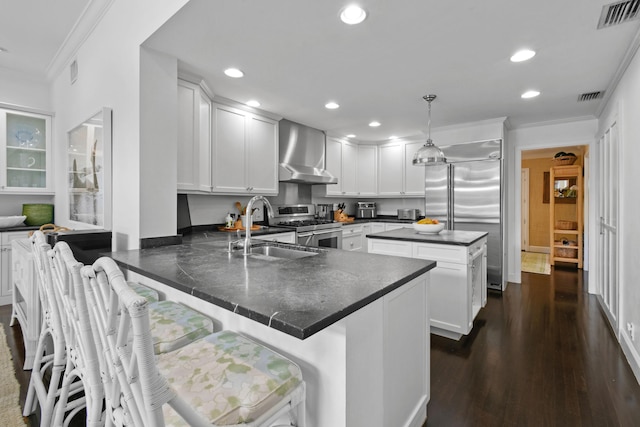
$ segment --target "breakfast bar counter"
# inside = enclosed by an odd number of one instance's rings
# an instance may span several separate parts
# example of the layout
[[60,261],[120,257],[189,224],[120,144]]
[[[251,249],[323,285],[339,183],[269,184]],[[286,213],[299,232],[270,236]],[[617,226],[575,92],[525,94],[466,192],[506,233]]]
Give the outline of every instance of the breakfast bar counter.
[[215,232],[191,238],[185,244],[109,253],[127,274],[127,278],[155,288],[166,298],[187,304],[211,317],[217,329],[229,329],[246,335],[275,349],[296,362],[301,368],[307,386],[306,423],[307,427],[372,426],[420,426],[426,419],[426,408],[429,397],[429,331],[428,298],[430,271],[436,266],[434,261],[394,257],[329,249],[317,254],[297,259],[288,259],[228,252],[229,242],[238,238],[234,233]]

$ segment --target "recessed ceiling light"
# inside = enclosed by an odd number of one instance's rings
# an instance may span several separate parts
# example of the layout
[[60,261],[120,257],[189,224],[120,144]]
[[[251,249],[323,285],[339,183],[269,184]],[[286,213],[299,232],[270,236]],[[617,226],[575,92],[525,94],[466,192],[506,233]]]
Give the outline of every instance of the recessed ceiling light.
[[345,136],[348,138],[354,138],[357,136],[354,134],[349,134]]
[[510,60],[513,62],[520,62],[528,60],[535,56],[536,52],[532,50],[526,49],[524,49],[517,52],[511,56]]
[[390,140],[394,140],[398,138],[397,136],[393,135],[389,137]]
[[382,124],[381,123],[376,121],[373,121],[369,123],[369,126],[372,127],[378,127]]
[[224,71],[225,75],[226,75],[233,78],[240,78],[244,76],[244,73],[240,70],[236,68],[229,68]]
[[246,102],[246,105],[253,107],[259,107],[261,105],[259,101],[255,100],[250,100]]
[[339,104],[338,104],[334,102],[327,102],[329,103],[325,104],[325,108],[330,109],[335,109],[339,108]]
[[540,92],[535,90],[529,90],[531,91],[524,92],[521,96],[521,98],[526,99],[532,98],[536,97],[540,95]]
[[350,5],[341,10],[340,19],[345,23],[351,25],[358,24],[362,22],[366,19],[367,14],[365,10],[360,7],[356,5]]

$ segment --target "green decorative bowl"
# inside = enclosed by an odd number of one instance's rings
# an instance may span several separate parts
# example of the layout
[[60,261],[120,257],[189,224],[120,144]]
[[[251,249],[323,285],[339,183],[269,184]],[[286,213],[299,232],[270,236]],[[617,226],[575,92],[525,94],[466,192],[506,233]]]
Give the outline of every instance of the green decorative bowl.
[[26,216],[25,225],[32,226],[40,226],[45,224],[54,223],[54,206],[51,204],[23,204],[22,215]]

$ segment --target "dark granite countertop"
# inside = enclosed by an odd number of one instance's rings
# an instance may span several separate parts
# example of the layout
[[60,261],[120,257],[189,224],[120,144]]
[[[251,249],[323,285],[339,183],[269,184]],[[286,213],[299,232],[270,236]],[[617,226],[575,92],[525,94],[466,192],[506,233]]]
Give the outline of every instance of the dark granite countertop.
[[400,219],[396,216],[388,215],[379,215],[375,218],[355,218],[353,222],[345,223],[343,224],[345,225],[362,223],[377,222],[400,223],[411,224],[417,220]]
[[37,230],[41,227],[39,226],[34,226],[20,225],[20,226],[4,228],[0,228],[0,232],[9,232],[24,231],[28,231]]
[[486,232],[465,231],[455,230],[444,230],[436,234],[425,234],[417,233],[414,229],[406,228],[370,234],[365,235],[369,238],[395,240],[428,243],[469,246],[489,234]]
[[227,253],[228,242],[237,238],[235,233],[214,232],[191,237],[191,241],[178,245],[109,253],[120,266],[145,276],[301,339],[305,339],[435,267],[436,262],[330,249],[321,254],[294,260],[252,257],[245,258],[241,255]]
[[[182,235],[182,243],[188,244],[193,243],[211,240],[225,239],[221,236],[227,235],[227,239],[224,241],[235,240],[241,237],[244,238],[246,233],[244,230],[239,232],[235,231],[219,231],[219,225],[212,225],[210,226],[201,226],[195,227],[191,233]],[[293,229],[274,226],[261,226],[261,230],[255,230],[251,232],[251,236],[260,236],[280,233],[295,232]]]

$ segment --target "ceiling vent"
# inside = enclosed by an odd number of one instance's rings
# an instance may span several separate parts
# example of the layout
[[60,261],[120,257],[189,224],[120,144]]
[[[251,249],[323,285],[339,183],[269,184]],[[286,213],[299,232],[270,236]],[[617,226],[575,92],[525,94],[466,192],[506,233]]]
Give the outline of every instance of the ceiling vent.
[[625,0],[603,6],[597,28],[600,29],[620,24],[632,20],[637,19],[639,17],[640,0]]
[[577,102],[581,102],[590,101],[600,99],[604,96],[604,91],[598,91],[596,92],[586,93],[579,95]]

